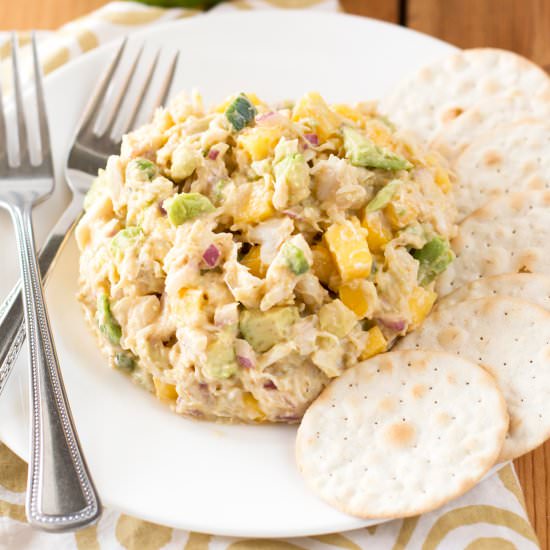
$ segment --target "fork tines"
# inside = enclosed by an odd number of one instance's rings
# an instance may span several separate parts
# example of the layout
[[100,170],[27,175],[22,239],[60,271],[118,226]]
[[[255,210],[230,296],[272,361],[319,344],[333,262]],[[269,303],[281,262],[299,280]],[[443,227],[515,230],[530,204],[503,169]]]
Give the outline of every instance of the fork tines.
[[8,151],[8,142],[6,108],[7,102],[2,93],[2,87],[0,82],[0,174],[7,175],[17,169],[18,176],[24,173],[40,176],[53,174],[49,133],[42,81],[42,77],[36,43],[36,36],[33,31],[31,41],[32,49],[34,80],[34,87],[38,118],[38,129],[40,160],[36,165],[31,163],[30,149],[23,98],[19,58],[19,47],[16,33],[12,32],[11,39],[13,82],[13,91],[16,121],[17,141],[16,139],[18,161],[14,163],[10,162]]

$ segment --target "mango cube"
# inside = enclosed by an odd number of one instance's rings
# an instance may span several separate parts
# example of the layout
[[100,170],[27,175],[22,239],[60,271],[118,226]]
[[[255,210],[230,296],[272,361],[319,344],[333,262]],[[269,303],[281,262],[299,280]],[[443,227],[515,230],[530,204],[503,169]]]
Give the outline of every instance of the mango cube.
[[339,296],[342,302],[357,315],[359,319],[366,317],[372,305],[369,300],[371,294],[366,287],[367,281],[360,279],[356,279],[343,284],[339,289]]
[[314,274],[319,280],[322,283],[328,285],[332,275],[336,272],[336,267],[329,251],[321,242],[312,246],[311,249],[313,257],[313,261],[312,270]]
[[409,309],[411,316],[411,321],[408,330],[413,330],[420,325],[430,312],[437,298],[436,292],[419,286],[414,289],[408,301]]
[[256,398],[249,392],[245,392],[243,395],[243,401],[246,407],[249,411],[253,419],[257,421],[261,421],[265,419],[265,415],[260,406]]
[[281,134],[280,130],[276,128],[260,127],[255,127],[241,132],[237,139],[237,145],[248,153],[253,162],[265,159],[270,155],[281,138]]
[[392,240],[393,236],[391,228],[388,222],[381,211],[377,211],[369,213],[365,211],[362,224],[368,231],[367,240],[369,248],[373,253],[381,253],[388,242]]
[[261,246],[253,246],[250,250],[240,261],[240,263],[246,266],[250,271],[253,276],[260,278],[264,278],[266,274],[268,266],[262,263],[260,254],[261,250]]
[[372,256],[370,252],[367,240],[367,231],[361,227],[357,218],[353,218],[342,223],[332,225],[328,228],[323,237],[332,255],[343,282],[359,278],[366,278],[370,275],[372,266]]
[[387,349],[388,344],[382,332],[378,326],[375,326],[368,330],[368,339],[365,347],[360,355],[360,359],[364,360],[383,352]]
[[337,133],[340,125],[340,118],[336,113],[331,110],[319,93],[311,91],[298,100],[293,110],[292,119],[294,122],[306,119],[311,119],[314,123],[314,129],[321,141],[325,141],[332,135]]
[[393,229],[402,229],[416,220],[419,213],[417,207],[413,204],[410,203],[406,205],[401,203],[390,203],[385,207],[384,212]]
[[273,189],[265,180],[259,180],[249,184],[249,193],[246,202],[239,206],[238,210],[235,214],[234,219],[237,224],[258,223],[265,220],[273,215],[275,211],[272,203]]
[[153,381],[155,389],[156,396],[161,400],[166,401],[173,401],[177,399],[178,395],[175,385],[167,383],[162,381],[157,377],[153,376]]

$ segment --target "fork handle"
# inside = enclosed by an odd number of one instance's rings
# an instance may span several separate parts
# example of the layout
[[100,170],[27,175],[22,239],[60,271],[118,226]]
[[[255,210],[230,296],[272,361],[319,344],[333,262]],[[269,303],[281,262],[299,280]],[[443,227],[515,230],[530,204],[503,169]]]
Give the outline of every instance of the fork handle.
[[[26,337],[23,302],[21,291],[21,282],[18,281],[0,307],[0,394],[1,394],[16,361]],[[78,219],[82,209],[83,197],[80,193],[75,193],[71,202],[49,234],[40,252],[38,261],[42,280],[45,281],[51,269],[73,226]]]
[[26,508],[28,521],[32,526],[51,531],[63,531],[76,529],[95,521],[100,515],[101,505],[81,452],[62,380],[45,304],[34,243],[31,214],[31,206],[17,205],[10,208],[15,227],[23,284],[23,300],[30,355],[30,379],[31,427],[30,456]]

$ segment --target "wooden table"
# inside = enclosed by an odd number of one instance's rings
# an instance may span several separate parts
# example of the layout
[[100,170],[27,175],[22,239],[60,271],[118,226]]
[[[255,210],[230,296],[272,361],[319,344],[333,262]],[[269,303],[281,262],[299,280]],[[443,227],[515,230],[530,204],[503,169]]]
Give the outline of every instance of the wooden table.
[[[550,66],[550,0],[421,0],[341,0],[346,11],[398,23],[440,38],[461,47],[491,46],[509,49],[525,55],[549,70]],[[34,28],[53,29],[105,3],[105,0],[0,0],[0,30],[13,28],[22,30]],[[516,461],[516,467],[524,492],[529,515],[534,525],[543,549],[550,548],[550,442],[542,447]]]

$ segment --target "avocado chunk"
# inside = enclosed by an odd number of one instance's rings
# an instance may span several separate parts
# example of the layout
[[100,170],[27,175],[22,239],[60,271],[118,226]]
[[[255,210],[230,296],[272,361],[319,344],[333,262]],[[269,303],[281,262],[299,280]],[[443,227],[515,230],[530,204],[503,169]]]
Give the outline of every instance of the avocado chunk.
[[175,196],[169,203],[167,210],[170,221],[176,226],[178,226],[204,213],[208,213],[212,212],[216,209],[207,197],[199,193],[181,193]]
[[210,377],[218,379],[226,379],[231,377],[237,372],[238,366],[234,349],[234,339],[231,331],[221,331],[215,341],[210,343],[207,347],[206,353],[207,357],[205,367],[205,371]]
[[298,309],[293,306],[286,306],[284,307],[276,307],[264,312],[257,310],[245,310],[241,312],[240,317],[239,327],[243,336],[256,352],[262,353],[268,350],[274,345],[288,338],[292,325],[298,320],[299,316]]
[[184,143],[176,148],[172,153],[170,174],[172,179],[176,182],[182,181],[191,176],[196,169],[200,166],[202,159],[200,153],[188,145]]
[[145,158],[139,157],[131,160],[126,167],[126,179],[135,179],[139,181],[152,181],[158,174],[158,167],[151,161]]
[[135,357],[129,352],[116,352],[114,359],[114,364],[117,369],[127,373],[131,373],[135,370],[136,364]]
[[437,236],[429,241],[420,249],[413,252],[413,257],[419,261],[418,278],[420,286],[425,286],[435,279],[436,276],[443,272],[454,259],[455,256],[449,245],[448,241],[440,236]]
[[98,296],[97,303],[97,320],[99,328],[102,334],[106,336],[109,341],[114,345],[119,345],[122,333],[120,326],[112,314],[108,295],[106,293],[102,293]]
[[323,305],[319,311],[319,321],[321,330],[329,332],[340,338],[344,337],[351,331],[358,321],[357,317],[355,315],[349,308],[345,306],[343,302],[337,299],[329,303]]
[[309,167],[302,154],[298,153],[291,153],[275,164],[273,169],[276,181],[276,187],[285,187],[288,191],[288,197],[287,206],[292,206],[307,198],[310,194],[310,182]]
[[396,191],[401,186],[402,182],[399,180],[392,180],[381,189],[377,193],[373,199],[367,204],[366,210],[368,213],[376,211],[381,209],[388,205]]
[[136,242],[144,234],[141,228],[137,226],[131,226],[121,230],[115,235],[111,241],[111,250],[114,252],[119,252],[130,246]]
[[391,171],[406,170],[413,168],[413,165],[405,158],[385,148],[376,145],[368,138],[355,129],[348,127],[343,127],[344,145],[346,156],[354,166],[360,166],[370,168],[378,168]]
[[310,267],[308,262],[303,251],[298,247],[290,242],[288,242],[283,245],[283,254],[288,267],[294,274],[299,275],[306,273]]
[[257,113],[256,109],[245,94],[241,93],[228,107],[225,112],[225,116],[232,126],[235,131],[239,131],[248,125],[253,121]]

